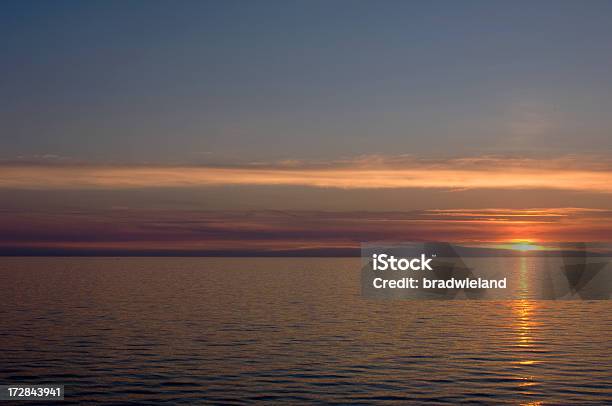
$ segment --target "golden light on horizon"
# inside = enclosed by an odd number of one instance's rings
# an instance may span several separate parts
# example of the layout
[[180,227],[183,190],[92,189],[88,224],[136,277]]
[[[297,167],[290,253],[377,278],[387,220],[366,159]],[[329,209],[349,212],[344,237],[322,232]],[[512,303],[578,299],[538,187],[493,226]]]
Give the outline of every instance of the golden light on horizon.
[[545,245],[537,244],[535,240],[525,239],[513,239],[509,241],[509,242],[493,246],[496,248],[507,249],[517,251],[526,252],[540,250],[546,250],[547,248]]
[[513,243],[511,247],[513,250],[524,251],[531,251],[536,250],[544,248],[542,247],[537,245],[528,240],[524,240],[522,241],[518,241]]

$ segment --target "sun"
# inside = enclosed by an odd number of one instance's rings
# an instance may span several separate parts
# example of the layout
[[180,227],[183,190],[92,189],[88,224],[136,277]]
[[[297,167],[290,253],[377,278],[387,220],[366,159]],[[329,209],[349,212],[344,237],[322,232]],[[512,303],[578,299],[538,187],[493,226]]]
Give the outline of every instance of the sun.
[[521,241],[519,242],[514,242],[511,247],[512,249],[520,251],[530,251],[538,249],[539,247],[529,241]]
[[507,248],[518,251],[525,252],[537,250],[545,250],[547,247],[537,244],[534,240],[526,239],[514,239],[509,242],[506,246]]
[[526,239],[513,239],[505,243],[496,245],[495,247],[498,248],[513,250],[517,251],[526,252],[537,250],[545,250],[545,247],[536,243],[535,241]]

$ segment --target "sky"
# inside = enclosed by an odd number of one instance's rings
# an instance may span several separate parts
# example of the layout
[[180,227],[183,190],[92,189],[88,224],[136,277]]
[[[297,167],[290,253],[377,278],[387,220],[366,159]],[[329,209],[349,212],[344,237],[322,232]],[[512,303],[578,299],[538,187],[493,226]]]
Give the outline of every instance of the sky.
[[612,1],[491,2],[487,1],[227,1],[4,1],[0,6],[0,90],[0,254],[182,254],[339,254],[372,240],[611,240],[612,188]]

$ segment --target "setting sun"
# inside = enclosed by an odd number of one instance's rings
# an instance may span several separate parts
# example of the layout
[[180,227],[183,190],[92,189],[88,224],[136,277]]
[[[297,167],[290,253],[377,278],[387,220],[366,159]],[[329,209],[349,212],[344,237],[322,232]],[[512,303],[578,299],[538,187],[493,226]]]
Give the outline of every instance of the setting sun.
[[533,240],[523,239],[513,239],[507,243],[494,246],[497,248],[506,249],[525,252],[529,251],[540,250],[545,250],[546,248],[545,246],[536,244]]
[[530,251],[538,249],[540,249],[543,247],[538,246],[527,240],[523,241],[514,242],[511,247],[512,249],[520,251]]

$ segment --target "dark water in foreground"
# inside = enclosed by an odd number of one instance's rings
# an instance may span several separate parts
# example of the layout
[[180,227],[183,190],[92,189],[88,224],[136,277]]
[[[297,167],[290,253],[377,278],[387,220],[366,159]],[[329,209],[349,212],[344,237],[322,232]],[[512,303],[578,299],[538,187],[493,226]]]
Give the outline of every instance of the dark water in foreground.
[[173,404],[272,402],[303,403],[323,402],[366,403],[381,402],[455,404],[462,402],[525,404],[612,404],[612,301],[579,302],[525,301],[371,301],[360,297],[359,259],[319,259],[5,258],[0,260],[0,383],[65,383],[67,404],[167,402]]

